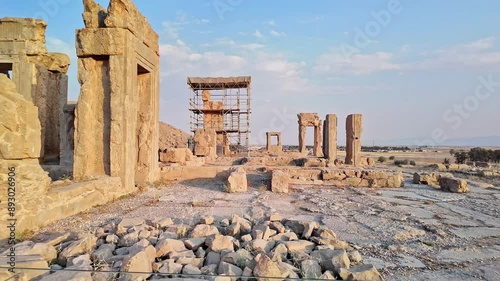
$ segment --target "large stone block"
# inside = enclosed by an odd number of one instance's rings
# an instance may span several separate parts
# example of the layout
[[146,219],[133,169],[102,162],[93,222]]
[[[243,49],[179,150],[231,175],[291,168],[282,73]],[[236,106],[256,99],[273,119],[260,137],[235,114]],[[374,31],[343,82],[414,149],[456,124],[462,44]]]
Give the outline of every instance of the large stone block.
[[337,159],[337,116],[334,114],[328,114],[324,122],[324,136],[323,134],[324,141],[323,146],[324,154],[325,158],[330,159]]
[[286,172],[276,170],[272,172],[271,187],[272,192],[279,193],[288,193],[289,189],[289,183],[290,177]]
[[111,0],[108,9],[108,13],[105,22],[106,28],[121,28],[129,30],[147,46],[157,54],[159,54],[159,46],[158,42],[159,36],[152,28],[145,17],[139,12],[137,8],[131,0]]
[[450,177],[440,177],[439,180],[439,185],[443,191],[446,191],[456,193],[466,193],[470,191],[468,188],[467,183],[465,180],[458,179]]
[[21,94],[17,93],[15,83],[4,75],[0,73],[0,159],[17,159],[36,158],[40,157],[41,145],[41,126],[38,117],[38,109],[33,103],[25,99]]
[[76,49],[78,57],[97,56],[120,55],[124,54],[126,47],[127,30],[116,28],[86,28],[84,29],[80,29],[76,31]]
[[238,167],[238,168],[232,170],[229,177],[228,176],[227,185],[227,191],[230,193],[239,193],[246,192],[248,189],[247,176],[246,172],[242,167]]

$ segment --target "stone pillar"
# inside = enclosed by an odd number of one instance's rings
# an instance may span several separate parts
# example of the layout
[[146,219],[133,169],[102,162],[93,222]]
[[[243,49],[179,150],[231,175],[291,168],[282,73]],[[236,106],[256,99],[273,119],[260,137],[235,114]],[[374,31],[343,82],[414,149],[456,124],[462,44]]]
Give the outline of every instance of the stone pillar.
[[314,138],[313,155],[317,157],[323,157],[322,144],[323,140],[322,133],[322,125],[321,120],[318,125],[314,126]]
[[346,124],[346,155],[345,164],[357,166],[361,166],[361,144],[362,140],[361,137],[363,128],[362,127],[362,114],[352,114],[347,117]]
[[337,116],[334,114],[328,114],[324,122],[324,141],[323,148],[325,158],[331,160],[335,160],[337,157]]
[[306,152],[306,126],[302,125],[299,122],[299,151],[302,153]]
[[61,137],[60,148],[61,148],[60,153],[60,165],[65,166],[73,166],[74,142],[74,126],[75,114],[76,102],[69,102],[64,108],[64,114],[60,132]]

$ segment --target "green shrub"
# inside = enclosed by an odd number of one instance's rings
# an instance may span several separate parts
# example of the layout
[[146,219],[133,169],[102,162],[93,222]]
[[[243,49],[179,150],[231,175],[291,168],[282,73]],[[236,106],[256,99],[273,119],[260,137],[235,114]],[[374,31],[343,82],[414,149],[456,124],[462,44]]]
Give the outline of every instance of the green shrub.
[[394,160],[395,158],[395,156],[391,156],[390,155],[389,160]]
[[413,160],[412,160],[408,163],[412,166],[416,166],[416,162]]
[[387,157],[381,156],[378,158],[378,162],[382,163],[386,162],[387,159],[385,158]]

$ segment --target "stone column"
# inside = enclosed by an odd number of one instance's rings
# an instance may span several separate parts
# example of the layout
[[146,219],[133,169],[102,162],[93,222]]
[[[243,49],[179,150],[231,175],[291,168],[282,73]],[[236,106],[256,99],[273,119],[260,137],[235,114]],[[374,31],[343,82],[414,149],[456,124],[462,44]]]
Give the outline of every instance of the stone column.
[[362,114],[352,114],[347,117],[346,124],[346,155],[345,164],[357,166],[361,166],[361,148],[362,122]]
[[321,120],[314,128],[314,143],[313,152],[314,156],[319,157],[323,157],[322,144],[323,139],[322,134],[322,125]]
[[335,160],[337,157],[337,116],[334,114],[328,114],[324,122],[324,145],[323,143],[324,151],[324,155],[326,159]]
[[299,122],[299,151],[302,153],[306,152],[306,126],[302,125]]

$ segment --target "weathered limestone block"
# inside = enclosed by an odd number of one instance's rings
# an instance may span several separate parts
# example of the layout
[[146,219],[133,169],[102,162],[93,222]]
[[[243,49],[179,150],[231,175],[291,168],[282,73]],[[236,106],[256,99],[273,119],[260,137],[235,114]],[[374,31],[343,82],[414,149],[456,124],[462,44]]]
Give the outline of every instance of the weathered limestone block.
[[35,64],[40,65],[44,67],[48,70],[52,72],[64,73],[64,75],[68,71],[70,64],[70,59],[67,54],[59,53],[46,53],[33,56],[29,56],[27,60]]
[[363,128],[362,127],[362,114],[352,114],[347,117],[346,122],[346,153],[345,164],[357,166],[361,166],[361,137]]
[[17,93],[15,83],[4,75],[0,73],[0,159],[19,159],[36,158],[40,157],[41,145],[41,126],[38,117],[38,109],[33,103],[25,99],[21,94]]
[[344,280],[353,280],[376,281],[383,281],[383,278],[374,266],[370,264],[365,264],[367,265],[361,265],[353,267],[349,269],[341,268],[339,272],[340,277]]
[[277,170],[276,170],[272,172],[271,187],[272,192],[279,193],[288,193],[289,189],[289,182],[290,176],[285,172]]
[[404,177],[402,172],[399,172],[391,176],[389,176],[388,181],[387,187],[396,188],[403,187],[404,185]]
[[336,159],[337,155],[337,116],[334,114],[328,114],[324,122],[324,133],[323,135],[324,141],[323,145],[324,155],[326,159]]
[[[47,53],[47,49],[45,45],[45,32],[47,25],[44,20],[27,18],[0,18],[0,46],[3,45],[2,41],[10,43],[12,42],[19,42],[21,43],[6,53],[18,56],[20,52],[27,55],[35,55]],[[9,44],[10,48],[13,44]]]
[[439,178],[443,176],[446,177],[453,177],[452,174],[446,173],[414,173],[413,178],[413,183],[416,184],[423,184],[436,188],[440,188],[439,182]]
[[152,28],[145,17],[141,14],[131,0],[111,0],[108,9],[108,13],[105,20],[105,24],[107,28],[121,28],[129,30],[147,46],[157,54],[159,54],[159,46],[158,42],[159,36]]
[[227,192],[231,193],[235,193],[246,192],[248,189],[247,176],[246,171],[241,167],[239,167],[231,171],[229,178],[228,176],[227,185]]
[[438,181],[439,181],[439,185],[442,190],[445,191],[456,193],[466,193],[471,191],[468,189],[467,182],[464,180],[458,179],[450,177],[440,177]]
[[76,102],[69,102],[64,106],[63,113],[64,111],[63,120],[61,125],[61,129],[60,154],[60,165],[65,166],[73,166],[74,142],[74,126],[75,114]]
[[[100,55],[104,56],[109,55],[123,55],[126,44],[127,30],[111,28],[86,28],[84,29],[80,29],[76,31],[76,52],[79,57]],[[99,45],[95,43],[99,41]]]
[[162,156],[161,162],[166,163],[178,163],[182,165],[184,165],[189,161],[193,160],[193,155],[190,149],[186,148],[168,148],[165,153],[162,154],[163,158]]
[[100,5],[94,2],[96,1],[92,0],[83,0],[84,10],[83,14],[82,15],[84,23],[86,28],[102,28],[106,27],[104,22],[107,15],[107,11]]
[[197,129],[194,134],[194,141],[195,145],[194,150],[194,155],[199,156],[215,157],[217,154],[217,135],[215,129]]

